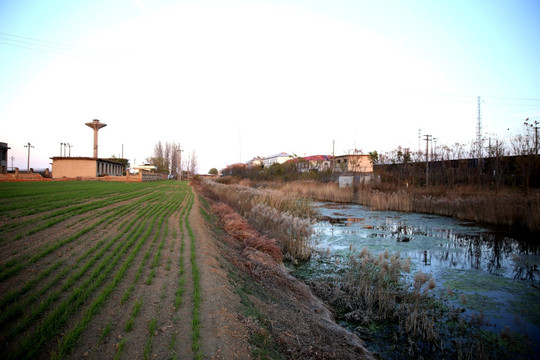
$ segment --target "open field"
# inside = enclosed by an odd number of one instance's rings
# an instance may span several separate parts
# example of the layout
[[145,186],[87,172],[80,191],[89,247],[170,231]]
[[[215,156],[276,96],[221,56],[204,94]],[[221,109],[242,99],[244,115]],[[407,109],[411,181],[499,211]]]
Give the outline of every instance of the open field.
[[218,351],[219,340],[212,336],[205,342],[201,321],[212,302],[203,307],[205,280],[201,275],[199,250],[200,230],[190,225],[197,214],[191,210],[197,200],[187,182],[119,183],[84,182],[2,183],[0,187],[0,352],[7,359],[51,358],[128,359],[168,358],[173,359],[202,358],[211,351]]
[[[358,337],[336,324],[332,315],[319,299],[315,298],[306,285],[289,275],[281,261],[281,252],[274,241],[259,233],[221,204],[211,205],[204,196],[195,194],[188,182],[166,181],[147,183],[78,182],[2,183],[0,189],[0,352],[5,359],[204,359],[372,358]],[[218,215],[214,215],[214,208],[221,209]]]

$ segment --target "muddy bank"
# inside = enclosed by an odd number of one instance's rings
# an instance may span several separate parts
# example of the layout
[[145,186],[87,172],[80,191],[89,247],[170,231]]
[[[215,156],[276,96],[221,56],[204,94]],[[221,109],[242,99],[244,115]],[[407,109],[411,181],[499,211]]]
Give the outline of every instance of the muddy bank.
[[[373,359],[372,354],[366,350],[361,339],[356,335],[343,328],[336,323],[331,312],[321,300],[317,298],[303,282],[290,275],[280,260],[276,256],[271,239],[255,240],[253,230],[247,223],[238,225],[238,218],[233,209],[228,210],[220,205],[218,213],[214,214],[210,200],[203,198],[202,209],[215,239],[219,253],[218,260],[221,266],[227,273],[228,278],[236,293],[242,299],[238,307],[242,322],[249,328],[252,355],[256,358],[348,359]],[[236,223],[236,231],[223,231],[228,220]]]

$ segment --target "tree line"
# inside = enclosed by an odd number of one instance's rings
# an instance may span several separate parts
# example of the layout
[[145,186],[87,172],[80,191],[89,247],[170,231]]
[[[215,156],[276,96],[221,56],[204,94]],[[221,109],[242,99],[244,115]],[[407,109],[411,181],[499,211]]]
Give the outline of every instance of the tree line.
[[[456,143],[452,145],[429,146],[427,152],[420,150],[416,151],[400,146],[393,150],[381,153],[374,151],[368,153],[373,164],[375,174],[383,183],[401,187],[445,186],[451,188],[455,186],[470,185],[493,189],[499,191],[502,186],[521,187],[527,195],[531,188],[540,188],[540,162],[538,138],[538,122],[527,119],[523,125],[523,132],[506,141],[495,137],[482,139],[480,144],[473,142],[466,144]],[[222,174],[257,180],[273,180],[290,181],[295,180],[336,181],[336,175],[329,171],[300,171],[298,164],[302,162],[302,158],[298,158],[294,161],[281,164],[274,164],[268,167],[260,166],[248,166],[244,164],[233,164],[222,170]],[[349,154],[362,154],[362,150],[355,149]]]
[[187,154],[184,154],[184,150],[181,149],[180,144],[158,141],[155,145],[152,156],[146,159],[147,163],[156,167],[158,172],[168,174],[174,178],[182,178],[189,179],[189,177],[197,173],[198,163],[196,152],[197,151],[193,150]]

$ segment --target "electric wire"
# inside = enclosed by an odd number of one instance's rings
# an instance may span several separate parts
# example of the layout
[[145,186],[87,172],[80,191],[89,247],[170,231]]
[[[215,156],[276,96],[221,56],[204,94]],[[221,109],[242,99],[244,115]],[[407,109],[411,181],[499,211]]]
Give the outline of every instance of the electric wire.
[[111,52],[97,49],[65,44],[57,42],[16,35],[3,32],[0,32],[0,44],[20,48],[54,54],[72,56],[83,58],[94,58],[92,59],[100,58],[102,59],[116,55]]

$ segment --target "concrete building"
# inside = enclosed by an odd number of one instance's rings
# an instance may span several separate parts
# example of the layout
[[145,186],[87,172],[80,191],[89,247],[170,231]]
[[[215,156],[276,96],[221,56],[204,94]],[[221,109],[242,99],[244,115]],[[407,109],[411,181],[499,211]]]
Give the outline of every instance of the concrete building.
[[265,160],[259,156],[257,156],[245,163],[249,167],[261,166],[263,164],[263,160]]
[[264,167],[267,167],[272,165],[276,163],[281,164],[293,158],[293,156],[283,152],[277,154],[271,155],[263,159],[263,163]]
[[318,171],[325,171],[331,169],[332,156],[328,155],[314,155],[310,156],[306,156],[292,159],[288,161],[295,163],[298,172],[308,172],[313,170]]
[[52,170],[52,175],[54,179],[65,178],[75,178],[79,177],[84,178],[93,178],[103,176],[120,176],[124,175],[124,165],[120,163],[106,159],[99,159],[88,157],[53,157]]
[[373,165],[369,155],[343,155],[341,156],[335,156],[333,163],[333,172],[352,173],[373,173]]
[[8,152],[9,148],[7,143],[1,142],[0,143],[0,173],[5,173],[7,172],[8,164]]

